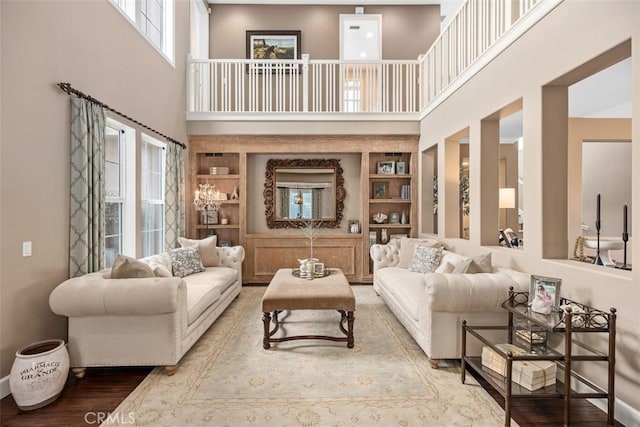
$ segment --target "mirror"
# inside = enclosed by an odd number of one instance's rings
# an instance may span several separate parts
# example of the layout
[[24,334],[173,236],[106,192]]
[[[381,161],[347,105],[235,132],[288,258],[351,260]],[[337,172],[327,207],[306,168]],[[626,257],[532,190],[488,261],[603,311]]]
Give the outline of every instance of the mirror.
[[321,226],[327,228],[334,228],[338,227],[342,218],[345,194],[343,172],[338,159],[271,159],[267,161],[264,195],[266,220],[268,228],[300,228],[305,226],[305,222],[312,220],[321,222]]

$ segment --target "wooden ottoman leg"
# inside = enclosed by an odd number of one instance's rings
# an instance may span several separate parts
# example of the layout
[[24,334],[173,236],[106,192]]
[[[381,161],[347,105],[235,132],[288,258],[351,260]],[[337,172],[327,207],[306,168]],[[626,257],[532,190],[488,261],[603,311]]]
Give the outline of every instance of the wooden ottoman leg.
[[354,322],[354,316],[353,311],[348,311],[347,316],[348,329],[347,340],[347,347],[349,348],[353,348],[354,346],[354,336],[353,332]]
[[270,347],[269,336],[270,338],[270,331],[269,331],[271,319],[271,314],[268,312],[263,312],[263,325],[264,329],[263,346],[264,349],[269,349]]

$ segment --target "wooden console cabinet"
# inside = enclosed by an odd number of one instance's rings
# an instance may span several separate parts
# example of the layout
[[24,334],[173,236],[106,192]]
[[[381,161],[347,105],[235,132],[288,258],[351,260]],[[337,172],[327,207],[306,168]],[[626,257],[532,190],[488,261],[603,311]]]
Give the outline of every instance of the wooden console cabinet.
[[[295,267],[299,265],[298,259],[310,257],[309,239],[302,236],[302,231],[297,231],[299,235],[285,234],[250,234],[246,236],[246,253],[244,274],[248,283],[268,283],[278,269]],[[337,234],[332,230],[328,230],[313,241],[313,255],[324,263],[328,267],[341,269],[350,282],[361,282],[362,273],[361,269],[362,249],[363,248],[361,235]]]

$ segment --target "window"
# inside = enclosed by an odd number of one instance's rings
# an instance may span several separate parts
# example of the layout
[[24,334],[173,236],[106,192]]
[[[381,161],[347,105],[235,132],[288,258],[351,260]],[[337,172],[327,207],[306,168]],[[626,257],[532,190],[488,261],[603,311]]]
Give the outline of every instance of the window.
[[117,255],[122,254],[137,258],[153,255],[164,251],[164,238],[165,144],[143,133],[136,134],[136,130],[126,126],[112,119],[108,119],[105,131],[105,185],[106,189],[105,212],[105,268],[111,267]]
[[345,80],[344,85],[343,102],[344,100],[344,112],[361,112],[361,80]]
[[141,231],[142,243],[142,251],[141,256],[145,257],[162,252],[164,248],[164,157],[163,144],[144,134],[142,137],[141,199],[142,219]]
[[106,127],[105,136],[105,186],[106,192],[105,215],[105,260],[106,266],[111,266],[117,255],[123,252],[123,222],[125,194],[124,189],[124,151],[125,131],[115,123],[109,121]]
[[168,59],[173,65],[174,57],[174,0],[111,0],[114,5],[118,8],[149,42]]
[[301,189],[289,188],[289,218],[312,218],[312,214],[311,210],[312,204],[312,193],[311,189]]

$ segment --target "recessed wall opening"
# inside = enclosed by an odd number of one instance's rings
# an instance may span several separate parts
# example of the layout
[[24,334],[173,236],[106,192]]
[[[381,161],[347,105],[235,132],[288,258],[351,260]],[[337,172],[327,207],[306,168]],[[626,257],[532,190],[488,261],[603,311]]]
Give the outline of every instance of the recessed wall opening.
[[[631,263],[631,246],[632,185],[631,152],[631,59],[627,58],[589,77],[569,86],[569,143],[581,164],[575,166],[572,178],[577,182],[581,189],[569,211],[580,215],[579,230],[577,223],[570,222],[570,242],[575,241],[571,257],[586,261],[613,267],[617,264],[625,264],[624,253],[624,239],[627,239],[627,254],[626,265]],[[598,233],[600,237],[600,258],[598,254]],[[598,197],[601,201],[598,210]]]
[[[599,234],[602,240],[610,238],[617,243],[611,245],[622,247],[624,230],[623,211],[626,203],[628,219],[632,208],[630,199],[625,203],[623,193],[632,192],[615,185],[606,185],[603,189],[592,185],[592,175],[603,169],[613,170],[618,166],[613,162],[620,155],[614,145],[600,145],[598,154],[588,153],[597,146],[584,147],[595,142],[625,143],[631,141],[631,41],[627,40],[542,87],[542,252],[545,259],[574,259],[594,263],[597,254],[589,250],[597,245],[592,239]],[[614,252],[604,264],[610,267],[623,262]],[[619,177],[615,179],[631,183],[630,171],[627,178]],[[630,221],[627,222],[627,233],[630,239]],[[629,262],[631,246],[629,242],[627,256]],[[604,249],[601,241],[601,255]],[[586,164],[587,160],[596,164]],[[602,258],[596,264],[602,264]]]
[[498,240],[501,245],[512,248],[521,248],[524,241],[524,186],[523,165],[524,141],[523,136],[522,109],[499,120],[499,153],[498,176],[499,186],[498,203],[499,213],[498,224],[500,236]]
[[520,154],[522,150],[523,129],[522,122],[522,98],[514,101],[482,119],[480,123],[480,161],[482,169],[482,179],[479,185],[481,196],[479,218],[481,225],[480,236],[480,244],[490,246],[502,245],[511,248],[516,248],[520,246],[523,221],[519,215],[519,200],[522,191],[519,187],[519,178],[523,179]]
[[422,215],[421,228],[420,232],[438,234],[438,181],[438,149],[436,144],[428,149],[422,152],[422,200],[421,209]]
[[445,237],[470,239],[470,217],[471,213],[470,198],[470,176],[469,172],[471,167],[469,160],[469,129],[468,127],[445,139],[444,168],[444,192],[438,187],[438,216],[439,222],[444,222],[444,231]]

